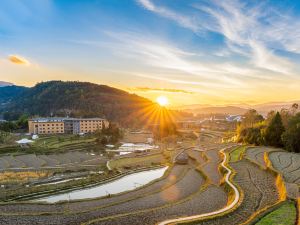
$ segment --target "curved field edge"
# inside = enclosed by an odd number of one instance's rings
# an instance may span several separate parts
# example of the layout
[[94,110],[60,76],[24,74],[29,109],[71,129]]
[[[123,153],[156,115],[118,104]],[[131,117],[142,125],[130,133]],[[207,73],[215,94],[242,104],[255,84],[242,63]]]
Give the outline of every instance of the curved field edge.
[[[49,196],[53,194],[61,194],[66,192],[88,188],[107,183],[111,182],[115,180],[131,174],[145,171],[153,169],[157,169],[161,168],[165,166],[169,166],[169,168],[168,168],[163,176],[159,178],[154,180],[147,184],[142,186],[135,189],[133,190],[137,190],[152,184],[153,183],[157,181],[165,178],[170,172],[173,167],[174,166],[166,165],[163,165],[159,166],[155,166],[143,168],[136,169],[126,172],[119,174],[117,174],[93,183],[82,185],[74,186],[70,188],[65,188],[46,191],[25,195],[19,196],[15,198],[11,199],[9,199],[5,202],[1,202],[0,205],[13,204],[33,204],[32,202],[26,200],[37,199],[35,198],[45,197]],[[104,197],[87,199],[76,200],[72,200],[72,202],[77,202],[93,200],[98,199],[106,198],[108,196],[102,196]],[[35,204],[46,205],[53,205],[53,203],[41,202],[35,202],[33,203]],[[127,191],[116,194],[109,195],[112,196],[123,194],[131,191]],[[63,204],[69,201],[61,201],[54,204]],[[17,202],[14,200],[20,200],[24,199],[24,201]]]
[[[267,166],[268,167],[263,167],[263,166],[257,163],[246,157],[244,158],[247,160],[251,163],[259,168],[259,169],[268,171],[270,173],[274,176],[277,190],[278,190],[279,196],[279,200],[275,204],[267,206],[264,208],[256,212],[243,223],[241,224],[248,224],[260,216],[263,215],[268,212],[274,207],[283,202],[287,199],[287,193],[286,189],[281,173],[277,171],[272,167],[270,162],[268,160],[268,156],[267,151],[264,157],[265,162]],[[244,196],[240,199],[240,200],[238,204],[234,207],[224,212],[209,216],[206,216],[202,218],[190,220],[185,222],[181,222],[177,224],[197,224],[197,222],[214,219],[215,218],[220,217],[224,215],[229,214],[238,208],[242,201]],[[235,184],[238,189],[239,187],[241,193],[243,194],[243,192],[239,186]],[[234,183],[232,180],[233,180],[234,176],[230,176],[230,180]],[[233,170],[228,164],[228,160],[227,162],[227,166],[231,168]],[[227,155],[228,158],[228,152],[226,155]],[[222,171],[222,168],[219,169]],[[236,171],[233,173],[236,174]],[[229,197],[230,199],[230,194]]]
[[277,206],[286,201],[287,197],[287,192],[283,178],[281,174],[281,173],[274,169],[273,170],[272,164],[268,157],[268,152],[264,152],[264,160],[266,165],[265,169],[259,164],[247,158],[248,162],[249,161],[256,166],[263,170],[267,171],[273,175],[275,179],[275,182],[277,190],[279,195],[279,199],[278,202],[277,202],[272,205],[267,206],[259,210],[252,214],[250,218],[245,222],[244,221],[243,225],[250,224],[258,218],[261,218],[261,216],[266,214],[271,211],[272,211],[272,208]]
[[[110,203],[99,206],[94,206],[83,210],[69,211],[71,212],[61,211],[60,212],[54,211],[56,212],[50,211],[45,211],[37,213],[0,213],[0,215],[4,215],[5,216],[10,215],[23,216],[54,215],[68,214],[68,215],[72,214],[85,213],[116,205],[129,201],[135,200],[150,195],[161,192],[162,191],[182,180],[182,179],[189,170],[187,167],[180,175],[177,180],[173,183],[171,183],[155,191],[151,191],[144,194],[138,195],[133,197],[129,197],[123,200]],[[164,180],[171,173],[169,172],[170,173],[165,173],[164,177],[155,180],[146,185],[145,185],[134,190],[129,191],[120,193],[113,195],[110,196],[112,197],[119,196],[125,194],[132,193],[138,189],[142,189],[155,183]],[[107,198],[108,197],[102,197],[98,198],[94,198],[85,200],[80,200],[72,201],[72,203],[76,203],[99,200]],[[48,203],[36,203],[39,204],[54,205],[54,204]],[[67,202],[64,201],[56,203],[57,204],[64,204]],[[25,204],[29,204],[31,203],[25,202],[21,202],[20,203]],[[196,170],[201,174],[199,175],[203,175],[198,171],[200,170]],[[206,180],[205,181],[207,184]]]
[[243,146],[238,146],[233,149],[229,152],[229,161],[231,162],[235,162],[239,160],[241,160],[244,155],[246,150],[248,147],[249,146],[241,145]]
[[[149,208],[132,212],[128,212],[114,215],[101,218],[98,218],[87,221],[81,224],[84,225],[93,224],[99,222],[107,220],[125,217],[131,215],[135,215],[147,212],[149,212],[170,207],[172,206],[179,205],[192,199],[197,195],[206,191],[209,186],[210,185],[209,180],[207,180],[205,176],[203,177],[204,181],[203,185],[201,185],[198,191],[190,195],[185,198],[175,202],[169,203],[156,207]],[[198,169],[194,169],[202,176],[203,176],[203,172]]]
[[292,225],[296,224],[297,217],[296,206],[296,202],[292,201],[284,201],[272,207],[263,213],[258,217],[250,223],[247,225],[268,225],[270,224],[279,225],[283,224],[288,225]]
[[[226,207],[219,210],[207,213],[191,216],[174,219],[166,220],[158,223],[158,225],[164,225],[176,223],[181,224],[186,224],[186,223],[190,224],[197,221],[212,218],[216,216],[220,216],[226,214],[231,211],[235,209],[241,202],[241,196],[243,195],[241,190],[236,184],[234,185],[232,180],[234,176],[234,171],[228,164],[229,155],[224,151],[230,149],[230,146],[229,148],[225,148],[220,150],[219,152],[224,156],[223,160],[221,164],[222,166],[227,172],[225,176],[225,190],[229,192],[230,194],[228,198],[229,199],[230,199]],[[231,188],[234,192],[234,197],[232,197],[233,193],[231,192],[229,188]],[[229,186],[226,188],[227,184]]]

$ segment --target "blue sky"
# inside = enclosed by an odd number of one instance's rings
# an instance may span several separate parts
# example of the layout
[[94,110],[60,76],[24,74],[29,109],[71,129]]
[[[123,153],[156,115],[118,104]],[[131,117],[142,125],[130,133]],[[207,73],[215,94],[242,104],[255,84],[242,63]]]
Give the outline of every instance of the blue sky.
[[192,104],[224,104],[247,103],[251,104],[272,101],[284,101],[300,99],[300,1],[254,1],[154,0],[26,0],[28,1],[5,0],[0,2],[0,80],[31,86],[38,82],[55,79],[89,81],[101,84],[108,84],[153,99],[161,95],[167,96],[170,100],[171,105]]

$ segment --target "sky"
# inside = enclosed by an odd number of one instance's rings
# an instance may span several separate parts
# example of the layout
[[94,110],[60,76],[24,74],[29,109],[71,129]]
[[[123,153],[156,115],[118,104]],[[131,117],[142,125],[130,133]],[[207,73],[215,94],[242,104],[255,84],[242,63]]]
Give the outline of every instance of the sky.
[[33,86],[38,82],[53,80],[76,80],[108,85],[155,100],[159,95],[169,97],[170,106],[197,104],[226,105],[239,104],[254,104],[267,102],[300,100],[300,1],[284,0],[257,1],[219,0],[78,0],[2,0],[0,4],[0,81],[11,82],[18,85]]

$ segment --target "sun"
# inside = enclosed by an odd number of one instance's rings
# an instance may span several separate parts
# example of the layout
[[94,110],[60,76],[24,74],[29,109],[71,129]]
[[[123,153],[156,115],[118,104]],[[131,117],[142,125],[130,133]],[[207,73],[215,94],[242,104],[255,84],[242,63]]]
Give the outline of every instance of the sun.
[[165,106],[169,104],[169,101],[167,97],[163,96],[159,96],[158,98],[157,96],[156,102],[161,106]]

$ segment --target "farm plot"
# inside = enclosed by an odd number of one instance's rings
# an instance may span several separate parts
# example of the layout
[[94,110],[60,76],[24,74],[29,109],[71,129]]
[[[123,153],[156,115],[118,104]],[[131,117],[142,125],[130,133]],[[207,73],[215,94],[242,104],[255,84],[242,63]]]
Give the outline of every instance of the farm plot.
[[188,155],[192,158],[196,160],[199,165],[203,165],[206,161],[205,157],[203,157],[203,153],[204,154],[206,153],[194,150],[190,150],[189,152],[188,150]]
[[[128,222],[123,223],[121,221],[114,224],[141,224],[141,221],[148,221],[144,224],[154,224],[154,221],[158,222],[162,219],[168,218],[172,215],[182,215],[192,213],[192,208],[196,209],[196,206],[200,205],[198,209],[206,211],[215,209],[212,207],[221,208],[226,204],[227,198],[222,188],[211,186],[202,192],[199,192],[201,184],[203,184],[203,178],[201,178],[200,174],[194,170],[189,170],[188,174],[184,178],[173,185],[157,193],[146,195],[138,199],[121,203],[113,207],[107,207],[98,209],[90,210],[84,213],[79,213],[59,215],[39,216],[40,217],[28,216],[24,217],[25,224],[32,224],[35,220],[42,224],[49,224],[50,220],[52,224],[79,224],[83,222],[99,218],[107,218],[118,217],[118,215],[129,214],[148,211],[148,215],[142,215],[140,216],[147,219],[136,218],[132,215],[128,217]],[[8,224],[12,224],[17,222],[22,221],[22,216],[7,216],[5,217],[0,217],[0,222],[4,222]],[[212,198],[220,197],[220,200],[212,202],[213,199],[203,200],[210,196]],[[136,219],[134,223],[131,222],[133,217]],[[172,200],[163,197],[165,196],[171,197]],[[189,200],[191,204],[184,204]],[[180,208],[178,208],[180,204],[176,203],[183,203]],[[166,210],[170,207],[170,211]]]
[[153,164],[161,164],[166,162],[166,160],[164,156],[161,154],[159,153],[157,154],[148,155],[144,156],[128,157],[124,157],[113,160],[110,161],[110,167],[113,168],[120,168],[129,167],[134,168],[132,167],[137,167],[141,166],[142,167],[149,166]]
[[204,180],[198,172],[192,169],[187,172],[187,173],[182,179],[173,185],[157,193],[152,194],[130,201],[125,202],[111,207],[102,208],[101,210],[89,213],[85,213],[85,217],[89,215],[94,218],[112,216],[118,214],[128,213],[141,210],[146,210],[150,208],[160,207],[166,204],[170,204],[181,200],[197,192],[204,183]]
[[189,216],[201,213],[205,213],[217,210],[225,206],[227,202],[227,196],[221,187],[217,187],[213,185],[209,185],[208,188],[201,192],[201,191],[188,198],[183,201],[173,204],[163,208],[150,209],[144,212],[131,213],[127,215],[117,215],[111,218],[100,218],[88,222],[85,224],[98,224],[113,225],[117,224],[132,225],[137,225],[141,224],[146,225],[153,225],[163,220],[175,218],[185,216]]
[[[124,201],[114,206],[100,207],[101,208],[89,209],[88,211],[80,213],[69,213],[60,215],[56,215],[32,216],[0,216],[0,222],[8,224],[15,224],[21,221],[25,224],[33,224],[37,222],[37,221],[41,224],[78,224],[88,220],[90,220],[101,217],[112,216],[116,215],[116,213],[130,213],[139,211],[148,210],[152,208],[165,207],[172,205],[172,203],[188,198],[192,198],[193,194],[198,192],[201,186],[204,182],[204,180],[200,174],[196,170],[190,169],[184,177],[177,182],[170,186],[158,192],[152,193],[153,194],[144,195],[139,198]],[[227,200],[225,197],[223,204],[226,204]],[[185,206],[185,212],[190,210]],[[78,202],[78,208],[82,202]],[[213,192],[211,195],[216,196]],[[222,196],[226,196],[225,192]],[[154,215],[152,213],[149,217]],[[201,208],[207,208],[206,206]]]
[[263,167],[264,168],[266,168],[266,165],[264,159],[264,153],[267,152],[278,151],[278,149],[266,147],[250,147],[246,149],[246,155],[245,157],[249,159],[253,162],[254,162],[259,165]]
[[160,179],[155,181],[150,184],[132,191],[117,195],[114,195],[108,198],[95,199],[87,201],[73,202],[62,204],[50,204],[45,205],[41,204],[6,204],[0,205],[0,212],[7,213],[12,212],[16,213],[21,212],[31,214],[29,213],[43,212],[60,213],[69,210],[74,213],[95,208],[101,208],[134,199],[139,198],[152,193],[156,193],[169,187],[177,183],[182,179],[189,169],[187,165],[175,165],[168,174]]
[[266,171],[262,170],[252,163],[244,159],[243,160],[230,164],[237,173],[233,181],[240,186],[244,193],[244,198],[240,206],[232,212],[221,216],[210,219],[197,222],[192,222],[188,224],[211,225],[221,225],[225,224],[236,225],[244,223],[249,220],[254,213],[266,207],[271,206],[279,201],[279,197],[273,175]]
[[219,150],[221,149],[216,149],[212,150],[209,150],[204,153],[208,156],[208,160],[207,163],[202,166],[202,168],[203,172],[207,175],[209,179],[213,184],[218,185],[220,184],[220,180],[222,179],[222,175],[220,173],[218,169],[218,167],[221,161],[221,159],[219,155]]
[[55,159],[51,158],[46,155],[37,155],[37,158],[39,158],[44,161],[45,161],[45,162],[44,166],[53,167],[54,167],[59,164],[59,161]]
[[296,208],[294,202],[289,202],[287,201],[281,206],[277,209],[273,211],[265,216],[258,222],[254,225],[292,225],[296,224]]
[[[0,158],[7,162],[9,166],[8,168],[18,168],[27,167],[27,165],[23,162],[19,160],[18,160],[14,157],[10,155],[8,156],[4,156]],[[1,169],[3,169],[2,167]]]
[[239,160],[240,160],[246,149],[246,146],[239,146],[235,148],[230,152],[229,156],[230,154],[230,162],[235,162]]
[[269,157],[272,162],[273,167],[277,170],[281,172],[283,175],[285,180],[290,183],[295,183],[299,185],[300,183],[300,154],[285,152],[272,152],[274,153],[270,153]]
[[64,157],[64,154],[51,154],[46,156],[55,161],[56,161],[58,166],[65,164],[67,164],[71,163],[70,159],[68,157]]
[[0,167],[2,170],[6,170],[5,169],[10,167],[10,165],[8,161],[3,158],[0,158]]
[[29,154],[25,154],[13,156],[12,155],[8,156],[4,156],[0,157],[0,170],[8,170],[6,169],[14,170],[27,169],[25,168],[32,169],[39,169],[53,167],[69,166],[92,165],[98,165],[105,162],[106,160],[98,155],[92,155],[86,152],[81,152],[73,151],[75,152],[70,152],[57,154],[41,155]]
[[30,154],[26,155],[19,155],[15,156],[15,159],[21,162],[22,162],[29,167],[33,167],[38,169],[44,165],[45,165],[46,162],[43,160],[39,158],[37,158],[35,154]]

